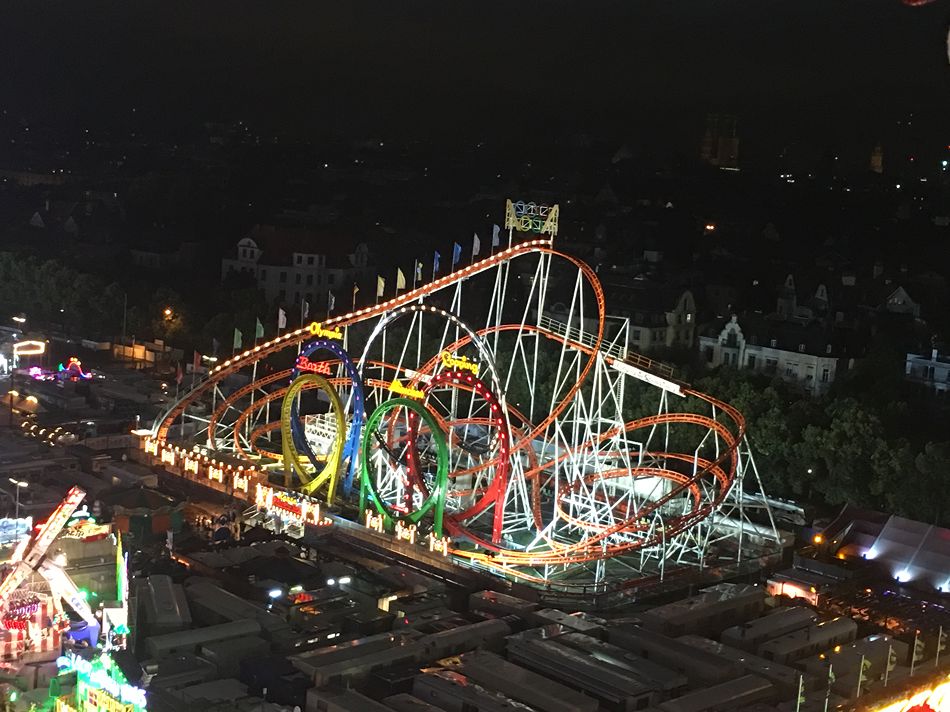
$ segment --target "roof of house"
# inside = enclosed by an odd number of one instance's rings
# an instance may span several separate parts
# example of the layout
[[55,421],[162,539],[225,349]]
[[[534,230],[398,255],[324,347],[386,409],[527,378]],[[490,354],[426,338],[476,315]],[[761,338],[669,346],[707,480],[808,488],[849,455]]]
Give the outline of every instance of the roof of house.
[[[747,345],[765,346],[791,352],[798,352],[820,356],[857,358],[865,354],[868,346],[868,338],[864,333],[842,328],[836,328],[819,320],[813,320],[803,323],[799,321],[787,321],[755,314],[745,314],[733,317],[737,321]],[[720,319],[701,328],[701,336],[717,337],[731,319]]]
[[349,257],[362,240],[355,239],[350,231],[333,228],[317,228],[258,224],[253,227],[245,237],[252,239],[262,251],[258,264],[277,265],[290,264],[294,253],[312,254],[325,256],[327,267],[352,267]]

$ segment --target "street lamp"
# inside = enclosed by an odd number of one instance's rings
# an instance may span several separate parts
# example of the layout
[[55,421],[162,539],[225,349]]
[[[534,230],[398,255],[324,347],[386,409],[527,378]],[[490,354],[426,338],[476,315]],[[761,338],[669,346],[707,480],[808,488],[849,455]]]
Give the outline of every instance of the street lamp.
[[19,520],[20,492],[21,488],[25,488],[28,487],[28,482],[18,480],[14,478],[8,478],[9,482],[16,486],[15,507],[15,518]]
[[26,321],[26,317],[23,313],[12,317],[13,321],[20,324],[24,324]]
[[170,319],[173,313],[173,311],[170,307],[166,307],[163,312],[166,319]]

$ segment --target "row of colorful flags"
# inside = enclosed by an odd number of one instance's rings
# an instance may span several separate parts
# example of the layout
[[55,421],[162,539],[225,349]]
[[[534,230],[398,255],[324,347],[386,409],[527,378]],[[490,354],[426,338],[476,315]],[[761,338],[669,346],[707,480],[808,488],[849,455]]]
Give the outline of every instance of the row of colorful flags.
[[[414,260],[412,288],[424,281],[423,275],[424,265],[422,261]],[[459,243],[453,243],[451,270],[453,271],[461,263],[463,248]],[[396,279],[396,291],[407,289],[408,282],[406,276],[401,268],[397,268]],[[243,348],[243,332],[235,327],[232,344],[234,352]],[[277,316],[277,331],[287,328],[287,312],[279,306]],[[472,260],[480,255],[482,246],[480,239],[476,232],[473,236],[471,255]],[[377,274],[376,298],[384,297],[387,279]],[[493,226],[491,251],[500,246],[501,228],[497,224]],[[436,278],[440,270],[441,254],[435,250],[432,265],[432,280]],[[301,301],[301,325],[310,317],[310,303],[306,300]],[[255,341],[264,337],[264,326],[259,317],[255,320]],[[328,291],[327,306],[328,315],[333,312],[336,306],[336,298],[332,291]],[[356,304],[356,297],[361,288],[354,283],[352,293],[353,309]],[[213,339],[213,351],[217,354],[219,346],[217,339]],[[196,353],[195,367],[200,366],[200,355]]]

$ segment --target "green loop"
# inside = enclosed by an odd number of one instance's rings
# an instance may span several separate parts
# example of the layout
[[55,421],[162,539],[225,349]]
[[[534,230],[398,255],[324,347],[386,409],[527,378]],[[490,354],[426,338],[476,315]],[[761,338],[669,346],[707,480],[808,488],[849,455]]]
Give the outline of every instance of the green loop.
[[[433,514],[433,531],[438,538],[442,536],[444,506],[448,483],[449,454],[446,439],[434,417],[420,402],[407,398],[394,398],[381,403],[373,412],[368,419],[364,433],[364,442],[361,451],[361,482],[360,511],[364,511],[367,494],[389,527],[394,519],[417,524],[431,510]],[[427,424],[436,446],[437,466],[435,485],[431,490],[429,496],[418,509],[405,513],[392,510],[380,497],[375,480],[370,471],[370,438],[384,415],[389,411],[403,407],[413,412]]]

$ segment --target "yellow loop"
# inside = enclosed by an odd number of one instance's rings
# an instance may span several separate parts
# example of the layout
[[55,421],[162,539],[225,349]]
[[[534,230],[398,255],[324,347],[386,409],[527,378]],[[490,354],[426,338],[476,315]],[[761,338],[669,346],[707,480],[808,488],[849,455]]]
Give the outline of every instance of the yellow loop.
[[[281,411],[281,426],[283,461],[286,475],[285,485],[289,487],[290,472],[295,473],[301,484],[300,489],[309,495],[327,483],[326,500],[328,504],[333,502],[343,452],[346,426],[343,405],[335,389],[324,377],[310,372],[297,377],[288,389],[283,399]],[[301,454],[294,445],[291,427],[291,415],[294,402],[298,394],[304,389],[312,386],[325,392],[329,398],[336,425],[336,430],[333,445],[322,470],[318,473],[312,473],[301,463],[302,459],[307,460],[312,453]]]

